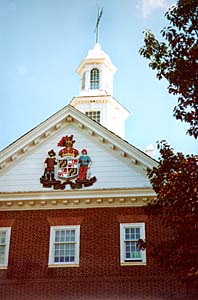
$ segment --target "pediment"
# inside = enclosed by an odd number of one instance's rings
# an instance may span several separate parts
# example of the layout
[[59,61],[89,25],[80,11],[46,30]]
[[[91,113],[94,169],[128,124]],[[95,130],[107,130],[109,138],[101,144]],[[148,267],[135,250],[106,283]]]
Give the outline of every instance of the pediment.
[[16,164],[17,160],[21,159],[26,156],[30,152],[56,134],[66,127],[71,126],[71,125],[79,129],[83,133],[85,133],[110,149],[113,153],[119,153],[120,157],[124,157],[127,161],[146,171],[147,169],[157,165],[157,162],[146,154],[124,140],[117,136],[112,132],[102,126],[96,122],[92,120],[76,109],[72,105],[68,105],[62,109],[24,135],[7,147],[1,151],[0,156],[0,175],[9,167],[13,164]]
[[[157,162],[144,153],[114,134],[73,107],[68,105],[6,148],[1,152],[0,167],[1,165],[0,174],[1,178],[0,183],[0,202],[8,208],[12,208],[14,202],[19,210],[23,205],[23,198],[32,208],[35,198],[37,203],[36,209],[44,207],[48,200],[53,207],[58,203],[64,207],[67,203],[69,207],[81,203],[83,200],[83,205],[87,206],[87,204],[99,206],[105,205],[127,205],[127,203],[133,205],[138,205],[137,199],[141,200],[141,204],[146,202],[155,195],[147,176],[147,169],[156,166]],[[41,184],[40,179],[44,171],[44,163],[50,149],[58,153],[60,149],[57,144],[62,137],[73,134],[75,141],[75,147],[80,152],[85,147],[93,162],[90,169],[92,177],[96,178],[92,185],[82,185],[78,190],[78,187],[73,190],[69,184],[64,186],[64,190],[52,187],[45,187]]]

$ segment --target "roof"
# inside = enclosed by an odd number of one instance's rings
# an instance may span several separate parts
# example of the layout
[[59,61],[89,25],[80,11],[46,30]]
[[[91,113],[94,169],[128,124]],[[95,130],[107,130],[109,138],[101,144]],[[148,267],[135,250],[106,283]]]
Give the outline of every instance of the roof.
[[89,132],[89,134],[96,137],[102,143],[104,143],[114,151],[120,152],[120,155],[141,168],[145,170],[150,169],[157,165],[157,161],[152,158],[145,153],[134,146],[113,133],[106,128],[100,124],[92,120],[71,105],[67,105],[34,128],[28,132],[12,143],[0,152],[0,173],[14,162],[15,162],[24,155],[39,144],[48,138],[51,134],[59,129],[66,123],[70,124],[74,121],[78,123],[79,128]]
[[[100,207],[120,207],[141,206],[157,196],[156,195],[147,177],[147,170],[157,166],[157,161],[118,136],[100,124],[89,118],[71,105],[67,105],[21,137],[0,152],[0,174],[1,178],[0,185],[1,190],[0,195],[0,210],[64,209]],[[86,142],[88,142],[93,163],[91,167],[92,176],[96,174],[97,181],[91,186],[80,189],[72,189],[58,190],[42,186],[39,179],[42,175],[43,169],[43,163],[48,150],[55,146],[63,134],[70,134],[72,129],[78,137],[77,142],[78,146],[86,148]]]

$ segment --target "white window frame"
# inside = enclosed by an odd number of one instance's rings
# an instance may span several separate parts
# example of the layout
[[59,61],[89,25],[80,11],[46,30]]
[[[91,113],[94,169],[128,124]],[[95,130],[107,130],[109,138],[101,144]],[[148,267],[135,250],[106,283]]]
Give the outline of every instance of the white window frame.
[[98,90],[100,87],[100,72],[98,68],[92,68],[90,72],[90,89],[93,90]]
[[[48,266],[51,267],[68,267],[79,266],[79,262],[80,244],[80,225],[72,225],[70,226],[51,226],[50,229],[50,236],[49,253],[49,257]],[[71,242],[75,244],[75,257],[74,262],[55,262],[54,260],[55,242],[55,234],[56,230],[75,230],[75,242]]]
[[125,229],[128,228],[140,228],[140,238],[144,240],[145,240],[145,224],[143,223],[123,223],[121,224],[120,225],[120,262],[121,266],[134,265],[146,265],[146,249],[144,250],[140,250],[141,258],[135,259],[127,259],[126,256],[126,246],[125,233]]
[[5,243],[0,243],[0,245],[5,247],[4,258],[4,263],[0,263],[0,269],[7,268],[8,264],[9,256],[10,238],[11,234],[11,227],[0,227],[0,232],[5,232],[6,234],[5,239]]
[[99,110],[93,110],[91,111],[86,111],[85,114],[87,116],[98,123],[100,123],[101,119],[101,111]]

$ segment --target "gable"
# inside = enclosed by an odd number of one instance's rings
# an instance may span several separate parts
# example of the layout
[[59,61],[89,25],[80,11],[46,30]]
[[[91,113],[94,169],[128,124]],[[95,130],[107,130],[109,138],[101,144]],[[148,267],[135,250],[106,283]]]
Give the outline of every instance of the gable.
[[[58,141],[64,136],[73,134],[75,141],[74,147],[80,152],[84,147],[88,150],[88,155],[91,157],[92,163],[90,170],[91,176],[95,176],[97,180],[91,187],[82,187],[87,190],[100,189],[111,189],[116,188],[120,189],[125,188],[141,188],[150,187],[150,184],[146,175],[146,173],[141,166],[134,164],[134,161],[130,161],[122,151],[116,151],[115,146],[113,147],[102,138],[97,136],[91,131],[80,128],[78,122],[71,122],[70,124],[66,123],[57,130],[52,133],[48,138],[44,140],[11,164],[8,168],[5,169],[1,176],[0,187],[1,192],[23,192],[46,191],[53,191],[53,188],[44,188],[40,182],[40,178],[44,171],[44,161],[48,155],[48,151],[52,149],[58,154],[61,148],[57,146]],[[66,186],[66,190],[70,190],[70,186]]]
[[[147,178],[147,169],[157,166],[157,162],[147,155],[122,139],[101,125],[86,116],[72,106],[68,105],[3,150],[0,154],[0,210],[25,210],[85,208],[96,207],[120,207],[141,206],[152,199],[156,196]],[[76,185],[71,183],[76,181],[76,177],[71,180],[68,185],[67,180],[61,180],[61,190],[59,185],[51,185],[46,188],[43,183],[44,163],[48,155],[48,151],[52,149],[57,153],[62,149],[56,145],[62,137],[69,136],[73,134],[76,141],[74,146],[80,153],[82,148],[86,148],[92,161],[91,172],[91,178],[86,185],[81,183]],[[57,167],[55,177],[57,176]],[[42,185],[40,181],[42,178]]]

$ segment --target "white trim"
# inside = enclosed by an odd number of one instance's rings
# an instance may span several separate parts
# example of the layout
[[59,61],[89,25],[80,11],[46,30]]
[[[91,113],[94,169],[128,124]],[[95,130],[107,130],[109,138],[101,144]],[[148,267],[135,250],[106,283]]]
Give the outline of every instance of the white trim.
[[84,199],[89,198],[93,199],[99,196],[104,198],[113,197],[117,198],[120,197],[157,197],[153,189],[149,187],[145,187],[143,188],[120,188],[104,189],[82,190],[84,189],[78,190],[67,190],[67,192],[60,190],[41,191],[29,192],[10,192],[0,193],[0,201],[20,201],[28,200],[26,201],[35,200],[62,200],[69,199],[67,200],[78,199]]
[[[105,140],[105,144],[108,146],[113,144],[118,151],[122,150],[126,152],[126,159],[130,160],[132,158],[137,160],[139,167],[152,168],[158,165],[156,161],[147,155],[143,152],[136,148],[117,136],[113,133],[92,120],[79,111],[71,105],[68,105],[53,115],[26,134],[24,135],[7,147],[0,152],[1,156],[0,161],[0,172],[4,171],[8,166],[16,162],[20,158],[27,155],[35,146],[36,148],[38,144],[37,142],[41,143],[45,141],[48,137],[56,133],[60,129],[56,129],[57,124],[63,128],[72,122],[73,126],[77,126],[81,124],[85,127],[84,131],[93,130],[95,138],[101,137]],[[104,101],[110,99],[114,102],[117,101],[106,95]],[[78,100],[79,102],[79,98],[73,98],[71,102]],[[88,97],[90,101],[92,99]]]
[[21,208],[24,210],[35,210],[58,209],[70,209],[106,207],[136,207],[145,206],[145,204],[156,198],[156,195],[152,189],[146,188],[135,188],[133,189],[117,189],[103,190],[99,189],[93,190],[67,190],[67,194],[66,192],[61,190],[59,191],[53,190],[49,191],[33,192],[0,193],[0,211],[8,211],[21,210]]
[[11,227],[0,227],[0,231],[2,232],[6,232],[5,245],[5,251],[4,262],[2,265],[0,262],[0,269],[2,268],[6,268],[8,265],[9,253],[10,241],[11,231]]
[[[51,226],[50,229],[50,233],[49,252],[49,256],[48,267],[66,267],[64,266],[70,267],[77,266],[79,265],[79,261],[80,243],[80,225],[71,225],[69,226]],[[65,230],[69,229],[70,230],[75,230],[75,260],[72,262],[54,262],[54,251],[55,235],[55,231],[57,230],[61,230],[61,229]]]
[[145,238],[145,224],[143,223],[124,223],[120,224],[120,262],[121,266],[134,265],[146,265],[146,250],[140,250],[141,255],[141,259],[139,260],[128,260],[126,259],[125,250],[125,229],[128,228],[140,228],[140,238],[144,240]]

